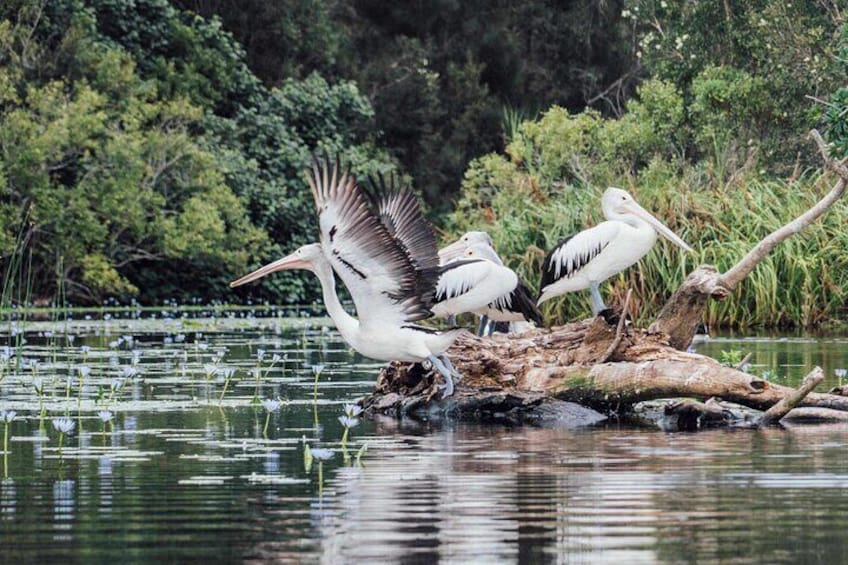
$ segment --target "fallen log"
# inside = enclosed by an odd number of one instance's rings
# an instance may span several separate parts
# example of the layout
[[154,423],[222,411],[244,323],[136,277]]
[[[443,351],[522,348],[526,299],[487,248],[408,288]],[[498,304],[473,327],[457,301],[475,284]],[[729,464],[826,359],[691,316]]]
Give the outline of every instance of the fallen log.
[[[477,420],[502,419],[506,413],[509,421],[521,421],[520,412],[531,413],[540,406],[554,407],[556,402],[573,403],[603,414],[627,415],[637,403],[659,399],[682,398],[704,401],[712,397],[764,412],[778,404],[765,423],[793,413],[793,406],[848,412],[848,396],[810,392],[815,384],[800,391],[774,384],[731,367],[724,367],[712,358],[686,352],[710,299],[722,300],[779,244],[822,216],[845,192],[848,176],[845,163],[831,160],[821,136],[814,130],[811,135],[825,160],[826,167],[839,177],[831,190],[803,214],[767,236],[723,275],[711,266],[697,267],[671,296],[647,331],[626,326],[626,305],[615,327],[599,317],[548,329],[533,329],[517,335],[499,335],[483,339],[468,335],[458,340],[448,353],[462,376],[454,396],[441,399],[434,374],[420,365],[393,364],[381,372],[375,392],[363,402],[368,412],[417,417],[446,417]],[[698,417],[715,411],[691,402],[677,409],[685,418]]]

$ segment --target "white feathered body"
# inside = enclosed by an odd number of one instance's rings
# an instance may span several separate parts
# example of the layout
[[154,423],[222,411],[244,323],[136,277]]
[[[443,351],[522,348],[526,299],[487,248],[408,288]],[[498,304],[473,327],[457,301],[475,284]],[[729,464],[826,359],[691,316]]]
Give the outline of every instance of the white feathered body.
[[481,310],[500,297],[508,294],[518,285],[518,277],[512,270],[485,259],[463,260],[447,265],[438,280],[436,289],[437,303],[431,308],[435,317],[443,317]]
[[649,252],[657,240],[657,233],[650,225],[636,219],[632,224],[621,221],[605,221],[592,228],[580,232],[560,245],[551,252],[549,260],[546,266],[553,280],[542,287],[539,303],[557,295],[589,288],[592,282],[601,282],[633,265]]

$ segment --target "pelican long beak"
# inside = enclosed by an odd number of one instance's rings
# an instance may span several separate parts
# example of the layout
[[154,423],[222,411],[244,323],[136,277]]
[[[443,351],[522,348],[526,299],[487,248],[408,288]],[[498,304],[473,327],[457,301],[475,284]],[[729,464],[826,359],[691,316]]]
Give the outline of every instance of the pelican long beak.
[[466,243],[460,239],[438,251],[438,253],[440,264],[445,264],[455,259],[460,257],[464,254],[467,247]]
[[627,211],[642,219],[651,225],[659,234],[688,252],[693,252],[693,249],[681,238],[663,223],[642,207],[636,202],[627,203]]
[[283,258],[268,264],[230,283],[231,289],[256,280],[277,271],[295,269],[307,269],[309,264],[294,253]]

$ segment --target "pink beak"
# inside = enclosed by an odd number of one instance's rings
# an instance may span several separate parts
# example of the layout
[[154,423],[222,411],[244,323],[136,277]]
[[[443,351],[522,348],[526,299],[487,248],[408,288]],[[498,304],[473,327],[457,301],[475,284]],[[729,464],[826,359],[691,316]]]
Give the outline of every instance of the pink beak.
[[307,269],[309,264],[294,253],[283,258],[268,264],[230,283],[230,287],[234,288],[239,286],[256,280],[277,271],[296,269]]

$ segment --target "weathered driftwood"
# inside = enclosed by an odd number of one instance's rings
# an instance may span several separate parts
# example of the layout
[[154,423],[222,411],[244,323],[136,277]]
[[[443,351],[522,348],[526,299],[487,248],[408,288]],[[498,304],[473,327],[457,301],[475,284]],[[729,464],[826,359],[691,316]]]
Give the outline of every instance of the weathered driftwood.
[[[639,402],[682,397],[695,400],[672,406],[662,416],[676,416],[678,429],[690,429],[704,424],[729,423],[746,418],[725,407],[720,409],[697,401],[716,398],[760,411],[781,403],[764,422],[768,423],[794,413],[793,406],[848,413],[848,396],[810,392],[815,383],[801,391],[776,385],[700,355],[686,353],[709,299],[723,299],[779,244],[822,216],[844,193],[848,179],[845,163],[828,160],[826,145],[815,130],[811,133],[829,168],[840,177],[832,189],[809,210],[763,239],[741,260],[723,275],[711,266],[702,266],[693,271],[667,302],[647,331],[627,327],[625,312],[615,327],[600,317],[549,329],[534,329],[519,335],[500,335],[483,339],[468,335],[460,339],[448,353],[457,369],[464,375],[453,397],[442,399],[431,372],[418,365],[393,364],[381,373],[375,392],[363,402],[370,412],[421,417],[442,417],[526,421],[522,414],[547,413],[568,405],[555,405],[557,401],[573,403],[606,414],[627,414]],[[588,413],[584,413],[587,422],[593,419]]]
[[794,408],[798,406],[804,399],[824,378],[824,373],[820,367],[815,367],[805,378],[799,388],[768,408],[758,422],[758,426],[762,427],[777,424]]
[[[701,400],[716,398],[759,410],[766,410],[796,393],[794,389],[772,383],[719,363],[712,358],[680,351],[667,344],[662,336],[635,329],[625,331],[609,362],[598,363],[615,339],[616,329],[599,317],[548,330],[531,330],[519,335],[478,338],[470,335],[461,338],[450,352],[454,364],[463,376],[453,397],[441,399],[433,373],[418,365],[395,364],[381,373],[375,393],[367,399],[366,406],[373,412],[433,417],[440,415],[474,419],[497,419],[512,410],[511,420],[519,421],[514,412],[541,405],[548,399],[571,402],[608,414],[626,414],[635,404],[645,401],[683,397]],[[832,394],[810,393],[797,403],[802,406],[848,411],[848,397]]]

